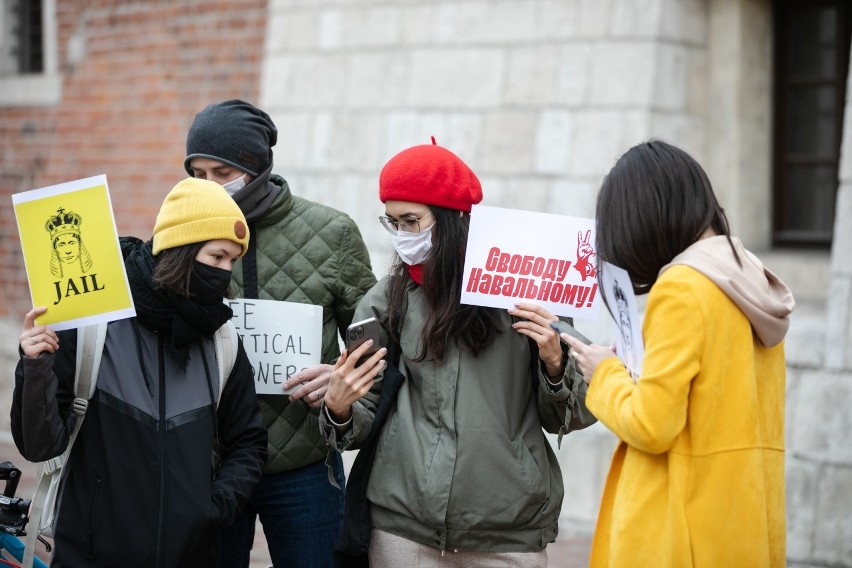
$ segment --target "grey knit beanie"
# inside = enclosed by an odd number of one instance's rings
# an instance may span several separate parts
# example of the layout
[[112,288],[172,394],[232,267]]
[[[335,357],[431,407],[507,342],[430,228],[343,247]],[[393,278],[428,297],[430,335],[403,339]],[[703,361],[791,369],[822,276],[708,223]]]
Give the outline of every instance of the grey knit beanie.
[[201,157],[216,160],[238,168],[255,178],[268,169],[272,163],[272,147],[277,143],[277,129],[267,113],[244,101],[235,99],[209,105],[196,115],[188,133],[186,143],[186,157],[184,166],[189,175],[193,175],[189,162],[196,157]]

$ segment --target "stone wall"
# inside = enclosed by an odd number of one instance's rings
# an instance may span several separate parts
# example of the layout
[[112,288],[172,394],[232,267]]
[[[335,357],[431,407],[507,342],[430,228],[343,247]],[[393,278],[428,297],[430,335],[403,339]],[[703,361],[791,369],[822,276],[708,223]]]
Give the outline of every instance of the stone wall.
[[[852,443],[849,436],[852,431],[852,281],[852,176],[852,100],[847,97],[841,155],[840,184],[838,193],[831,263],[831,277],[825,311],[800,320],[808,323],[799,327],[800,335],[788,341],[787,471],[788,548],[789,566],[852,566]],[[852,84],[847,84],[847,93],[851,92]]]
[[652,135],[672,139],[703,159],[705,152],[703,129],[705,106],[703,95],[707,24],[705,3],[698,0],[651,0],[633,3],[604,0],[455,1],[384,2],[337,0],[320,2],[272,0],[260,99],[280,127],[281,134],[276,152],[276,169],[287,177],[295,193],[345,209],[360,224],[379,274],[384,274],[391,249],[375,217],[383,212],[377,197],[377,173],[389,157],[408,146],[430,142],[430,135],[468,161],[484,185],[484,204],[588,217],[593,215],[595,193],[603,175],[625,149]]

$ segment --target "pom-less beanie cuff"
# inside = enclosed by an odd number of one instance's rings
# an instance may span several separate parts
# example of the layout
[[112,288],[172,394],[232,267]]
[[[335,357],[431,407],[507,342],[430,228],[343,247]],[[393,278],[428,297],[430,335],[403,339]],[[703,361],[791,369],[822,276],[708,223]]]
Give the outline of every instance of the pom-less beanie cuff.
[[391,200],[408,201],[463,211],[470,212],[473,204],[479,203],[482,199],[481,185],[476,175],[460,158],[446,148],[437,145],[433,139],[433,144],[415,146],[404,150],[389,160],[383,168],[379,180],[380,201],[384,202]]
[[190,175],[194,177],[194,174],[190,165],[191,160],[195,158],[205,158],[217,161],[237,169],[245,173],[247,173],[253,178],[257,178],[260,174],[251,170],[249,170],[243,165],[238,164],[220,156],[210,155],[212,154],[196,153],[187,156],[185,160],[185,168]]
[[241,246],[241,256],[247,251],[249,240],[249,232],[245,218],[236,203],[219,184],[211,181],[189,178],[177,184],[166,197],[158,214],[154,229],[153,240],[153,254],[157,255],[163,250],[189,244],[221,239],[229,240]]

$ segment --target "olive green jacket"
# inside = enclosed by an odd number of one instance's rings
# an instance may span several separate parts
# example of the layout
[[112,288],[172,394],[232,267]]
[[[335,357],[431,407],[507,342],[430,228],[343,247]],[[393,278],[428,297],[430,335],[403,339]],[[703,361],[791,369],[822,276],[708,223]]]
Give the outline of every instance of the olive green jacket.
[[[540,550],[556,538],[564,490],[559,463],[543,430],[561,435],[596,422],[585,406],[586,384],[568,357],[561,386],[550,387],[539,360],[532,361],[529,340],[511,327],[512,317],[501,309],[500,334],[476,356],[449,343],[444,363],[414,360],[422,344],[421,331],[430,311],[420,287],[411,287],[408,294],[400,341],[402,353],[399,368],[407,378],[381,432],[367,490],[374,527],[439,549],[496,552],[530,552]],[[379,379],[368,394],[353,405],[352,427],[338,433],[323,411],[319,420],[332,450],[356,449],[368,434],[381,387]],[[357,320],[374,315],[381,321],[387,320],[386,277],[364,297],[355,314]]]
[[[264,214],[250,225],[253,240],[256,244],[258,298],[318,305],[323,307],[322,340],[322,362],[331,363],[340,355],[338,333],[343,334],[352,320],[355,308],[364,294],[376,281],[371,266],[369,255],[358,228],[352,219],[340,211],[293,195],[284,179],[273,174],[269,182],[281,187],[282,191]],[[258,395],[259,401],[268,435],[268,458],[263,473],[277,473],[305,466],[323,459],[326,453],[326,444],[319,430],[316,412],[300,401],[290,403],[287,395]],[[242,259],[233,268],[233,279],[237,297],[244,297],[245,274]]]

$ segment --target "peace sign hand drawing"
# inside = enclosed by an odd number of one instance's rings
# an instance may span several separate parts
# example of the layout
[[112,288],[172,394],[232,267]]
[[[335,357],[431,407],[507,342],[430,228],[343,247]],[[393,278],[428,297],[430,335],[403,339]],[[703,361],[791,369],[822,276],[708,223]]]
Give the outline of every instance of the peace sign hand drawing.
[[578,232],[577,249],[577,259],[574,264],[574,268],[579,272],[583,281],[590,277],[596,277],[596,272],[595,263],[591,261],[596,254],[590,241],[591,235],[591,230],[588,230],[584,236],[581,231]]

